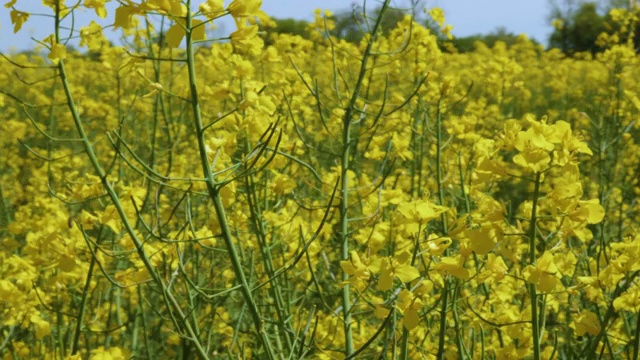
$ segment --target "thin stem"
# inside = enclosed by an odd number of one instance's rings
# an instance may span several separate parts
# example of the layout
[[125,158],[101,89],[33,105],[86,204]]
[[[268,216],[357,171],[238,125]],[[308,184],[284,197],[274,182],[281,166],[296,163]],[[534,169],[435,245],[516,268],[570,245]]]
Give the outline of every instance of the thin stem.
[[[338,235],[341,246],[341,260],[346,262],[349,258],[349,227],[348,210],[349,189],[348,172],[351,166],[350,162],[352,134],[352,118],[356,109],[356,103],[359,98],[362,85],[364,81],[367,69],[367,64],[384,14],[391,0],[385,0],[381,8],[361,60],[359,74],[355,85],[343,119],[342,143],[343,147],[341,159],[341,199],[339,207],[340,215],[340,222]],[[343,287],[342,294],[343,315],[345,344],[345,356],[349,357],[354,351],[353,334],[352,336],[351,291],[348,284]],[[343,283],[347,283],[349,279],[349,275],[343,271],[342,276]]]
[[[204,136],[204,128],[196,83],[195,54],[192,36],[192,12],[188,10],[186,20],[186,47],[187,65],[190,88],[190,100],[192,108],[201,164],[209,196],[212,200],[214,207],[222,232],[222,237],[228,252],[235,275],[241,286],[241,292],[250,312],[256,332],[262,345],[265,349],[269,359],[272,360],[276,358],[271,342],[264,326],[263,322],[246,277],[234,242],[220,194],[221,187],[216,181],[208,158]],[[187,10],[190,9],[191,1],[187,1]]]
[[636,326],[635,337],[633,347],[633,354],[632,359],[635,360],[639,360],[640,358],[640,312],[638,312],[636,320]]
[[[186,332],[198,350],[200,356],[204,359],[208,359],[206,352],[196,337],[190,324],[185,319],[183,311],[175,298],[167,289],[162,278],[158,273],[151,262],[144,249],[143,244],[128,218],[120,199],[113,186],[107,178],[107,174],[101,165],[90,141],[85,131],[83,122],[81,118],[71,91],[71,86],[69,82],[64,60],[60,59],[57,67],[64,91],[67,102],[74,124],[82,142],[85,151],[94,169],[117,212],[122,222],[124,228],[133,241],[137,252],[140,259],[156,284],[161,288],[165,303],[177,313]],[[59,39],[60,21],[60,4],[56,1],[55,22],[55,39]]]
[[[83,289],[82,298],[78,312],[78,316],[76,324],[72,346],[71,355],[77,354],[82,325],[84,318],[86,307],[87,302],[89,295],[89,288],[91,284],[91,281],[96,260],[96,256],[92,256],[87,275],[86,281]],[[96,251],[98,246],[96,244]]]
[[276,312],[278,316],[278,325],[283,330],[288,352],[293,353],[291,336],[294,332],[289,321],[290,310],[285,304],[285,300],[282,291],[285,283],[275,276],[275,270],[271,250],[267,238],[264,220],[258,197],[253,175],[250,175],[245,178],[247,202],[249,206],[250,218],[253,223],[254,229],[258,242],[266,272],[268,277],[274,281],[269,288],[271,295],[275,301]]
[[[444,190],[442,182],[442,115],[440,107],[440,99],[437,104],[436,125],[436,176],[439,201],[440,206],[444,206]],[[450,279],[445,278],[441,298],[441,314],[439,328],[439,334],[437,358],[438,360],[444,359],[445,353],[445,336],[447,324],[446,318],[448,299],[451,283]],[[446,213],[441,215],[442,229],[444,235],[448,234],[448,226],[446,217]],[[450,249],[446,249],[443,255],[448,256]]]
[[[528,235],[529,237],[529,264],[534,267],[536,263],[536,255],[537,215],[537,202],[540,194],[541,172],[537,172],[535,176],[535,185],[534,189],[532,210]],[[534,360],[541,360],[540,345],[540,327],[538,311],[538,306],[536,284],[529,284],[528,286],[530,295],[531,309],[531,320],[532,324],[534,357]]]
[[11,223],[11,214],[9,211],[9,207],[5,198],[3,194],[2,184],[0,184],[0,213],[2,217],[3,222],[0,222],[0,229],[5,228]]

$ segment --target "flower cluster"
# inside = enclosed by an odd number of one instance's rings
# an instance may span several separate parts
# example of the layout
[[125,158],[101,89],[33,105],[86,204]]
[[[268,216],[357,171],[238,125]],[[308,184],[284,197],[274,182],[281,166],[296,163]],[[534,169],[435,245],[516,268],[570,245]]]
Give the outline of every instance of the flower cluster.
[[[64,25],[80,7],[108,20],[131,41],[131,47],[111,46],[97,21],[74,31],[88,56],[66,48],[60,27],[40,43],[47,50],[0,57],[0,123],[0,355],[4,358],[63,358],[120,359],[138,357],[319,358],[364,357],[487,358],[629,358],[639,353],[640,275],[640,146],[638,58],[634,49],[609,35],[602,55],[566,58],[554,49],[546,51],[522,35],[512,47],[500,42],[491,48],[479,43],[471,53],[444,52],[435,33],[407,15],[393,29],[366,34],[358,44],[329,35],[335,24],[329,12],[317,11],[306,38],[284,33],[258,31],[276,24],[261,9],[261,0],[207,0],[191,7],[179,0],[120,1],[111,15],[106,0],[87,0],[70,9],[61,1],[42,2]],[[237,28],[221,41],[207,40],[207,30],[222,16],[232,16]],[[15,32],[36,16],[20,10],[21,0],[7,3]],[[628,36],[637,19],[629,11],[615,10],[611,18],[621,23],[620,38]],[[451,32],[440,9],[426,11],[445,36]],[[166,28],[154,29],[150,18],[164,17]]]

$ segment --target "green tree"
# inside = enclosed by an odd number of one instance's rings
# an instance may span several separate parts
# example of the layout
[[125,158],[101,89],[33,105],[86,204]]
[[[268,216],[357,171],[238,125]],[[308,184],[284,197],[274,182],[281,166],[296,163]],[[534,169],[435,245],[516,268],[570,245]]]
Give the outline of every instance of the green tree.
[[573,8],[563,11],[559,7],[552,11],[552,15],[554,18],[562,21],[562,26],[556,29],[550,37],[549,46],[554,48],[558,48],[567,54],[573,54],[577,52],[591,52],[592,54],[603,50],[596,43],[598,36],[607,30],[606,21],[605,17],[599,13],[597,4],[593,2],[586,2],[581,4],[574,10]]
[[[372,25],[372,19],[376,19],[380,14],[382,8],[377,8],[372,11],[365,9],[361,6],[354,4],[351,11],[341,11],[336,13],[332,19],[335,23],[335,27],[331,32],[332,35],[350,42],[359,42]],[[383,13],[380,28],[383,34],[387,33],[391,30],[395,28],[405,15],[410,12],[397,8],[389,8]]]
[[271,38],[272,34],[286,34],[297,35],[302,37],[308,39],[310,34],[309,31],[309,23],[305,20],[289,18],[280,19],[274,18],[276,25],[275,27],[261,28],[261,30],[266,34],[265,39],[265,45],[269,45],[272,41]]
[[503,27],[499,27],[489,34],[479,34],[463,37],[454,38],[450,43],[461,53],[474,51],[476,42],[481,42],[485,44],[489,47],[493,47],[497,41],[503,41],[507,46],[511,46],[517,42],[518,35],[508,31]]

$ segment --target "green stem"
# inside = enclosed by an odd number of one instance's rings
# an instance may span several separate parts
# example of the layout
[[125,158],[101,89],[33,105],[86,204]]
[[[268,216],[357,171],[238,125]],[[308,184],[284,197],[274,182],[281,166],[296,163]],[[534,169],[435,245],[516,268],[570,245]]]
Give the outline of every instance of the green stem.
[[[439,205],[444,206],[444,189],[442,183],[442,171],[441,167],[442,163],[442,114],[440,110],[440,101],[439,99],[437,104],[436,125],[436,178],[437,182]],[[445,336],[447,324],[446,321],[446,315],[451,281],[445,277],[441,298],[441,314],[439,328],[439,334],[437,358],[438,360],[444,359],[445,351]],[[443,213],[441,217],[443,235],[448,234],[448,226],[446,216],[447,215]],[[445,257],[449,255],[449,249],[446,249],[444,253]]]
[[[8,227],[11,222],[11,215],[5,198],[3,194],[2,184],[0,184],[0,213],[2,214],[2,218],[4,223],[0,223],[0,229],[4,229],[4,228]],[[4,230],[0,230],[0,231],[4,232]]]
[[[165,302],[178,314],[184,328],[191,340],[197,348],[200,354],[203,359],[208,359],[206,352],[199,340],[195,335],[180,306],[175,298],[167,289],[162,278],[155,269],[144,249],[142,241],[139,238],[127,216],[123,206],[113,186],[107,178],[107,174],[101,165],[89,139],[85,131],[83,122],[77,109],[75,101],[72,94],[64,59],[60,59],[57,68],[59,72],[59,77],[63,85],[65,95],[70,113],[77,131],[81,139],[85,151],[108,196],[115,208],[122,222],[124,228],[133,241],[138,255],[147,270],[151,276],[153,281],[161,288]],[[60,20],[60,12],[59,3],[56,1],[55,18],[55,40],[59,41]]]
[[[264,326],[263,321],[253,297],[250,286],[245,275],[232,235],[220,194],[221,187],[215,180],[207,155],[202,118],[196,81],[196,75],[194,51],[194,46],[192,36],[192,12],[188,10],[186,18],[186,52],[191,102],[202,170],[209,195],[213,202],[214,207],[222,232],[222,237],[229,255],[235,275],[241,286],[241,290],[244,300],[248,306],[258,337],[270,360],[276,358],[271,342]],[[187,10],[190,9],[191,1],[187,1]]]
[[[531,266],[535,266],[537,257],[536,258],[537,212],[537,203],[540,193],[541,173],[537,172],[535,176],[535,183],[532,208],[529,231],[528,233],[529,239],[529,263]],[[531,316],[533,337],[534,360],[541,360],[540,345],[540,327],[538,311],[538,306],[536,284],[529,284],[528,286],[530,295],[531,309]]]
[[633,353],[632,360],[640,360],[640,311],[637,315],[636,323],[635,340],[634,338]]
[[[89,289],[96,260],[96,256],[92,256],[87,275],[86,281],[83,290],[82,297],[75,329],[73,341],[72,346],[71,355],[77,354],[82,325],[84,318],[86,308],[86,304],[89,296]],[[96,248],[97,251],[97,245]]]
[[[260,207],[253,174],[246,177],[246,195],[249,207],[250,218],[253,223],[254,228],[262,256],[263,261],[267,275],[273,282],[269,288],[272,297],[274,298],[279,327],[283,330],[288,352],[293,353],[291,334],[295,333],[289,321],[290,313],[281,290],[283,289],[283,282],[278,278],[276,278],[276,274],[271,252],[271,248],[268,243],[261,206]],[[280,341],[277,345],[281,349]]]
[[[349,158],[350,124],[350,120],[345,117],[345,122],[343,136],[343,140],[344,148],[341,160],[341,190],[340,213],[340,232],[339,234],[341,246],[341,259],[346,262],[349,258],[348,216],[347,210],[348,208],[349,184],[348,180]],[[352,337],[351,316],[351,310],[350,287],[348,283],[349,275],[343,271],[342,274],[342,281],[348,285],[343,286],[342,297],[345,344],[345,356],[350,356],[354,350],[354,346]]]
[[[460,321],[457,309],[457,302],[453,300],[452,305],[452,312],[454,320],[454,327],[456,335],[456,343],[458,354],[461,359],[472,359],[472,357],[464,344],[463,339],[461,335]],[[457,299],[459,294],[459,284],[455,284],[454,299]]]
[[[350,155],[352,136],[351,132],[352,118],[356,109],[356,103],[359,98],[362,85],[366,74],[368,61],[384,14],[391,0],[385,0],[381,7],[375,24],[372,31],[361,61],[359,73],[354,89],[344,115],[343,122],[342,144],[343,148],[341,159],[341,199],[339,207],[340,215],[340,222],[338,238],[341,245],[341,260],[346,262],[349,258],[349,232],[348,206],[349,190],[348,171],[350,168]],[[345,349],[345,356],[349,356],[355,351],[354,347],[352,331],[351,297],[349,285],[345,285],[342,290],[343,319],[344,325]],[[342,274],[342,282],[347,283],[349,279],[349,275],[343,271]]]

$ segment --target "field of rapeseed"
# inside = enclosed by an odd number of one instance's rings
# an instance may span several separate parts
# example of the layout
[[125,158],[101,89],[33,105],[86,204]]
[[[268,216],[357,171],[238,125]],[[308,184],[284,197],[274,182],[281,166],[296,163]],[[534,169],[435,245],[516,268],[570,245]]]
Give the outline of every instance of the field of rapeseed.
[[[40,43],[44,51],[0,56],[0,355],[4,359],[194,359],[638,359],[640,350],[640,131],[640,62],[633,45],[619,39],[633,38],[638,13],[612,10],[618,33],[601,37],[605,52],[568,57],[556,50],[545,50],[522,35],[514,45],[477,46],[473,53],[444,52],[435,34],[407,16],[391,31],[381,32],[379,17],[361,25],[368,34],[355,44],[327,35],[333,24],[328,14],[318,11],[308,39],[286,34],[261,35],[256,24],[273,25],[256,0],[208,0],[200,4],[175,0],[120,1],[115,14],[106,14],[105,0],[65,1],[43,0],[42,13],[52,16],[51,35]],[[114,19],[113,25],[127,36],[126,46],[110,46],[97,22],[80,29],[73,28],[73,13],[83,10]],[[233,17],[238,28],[225,39],[207,39],[206,28],[223,16]],[[25,21],[39,21],[35,14],[20,12],[20,0],[6,3],[17,32]],[[77,36],[90,56],[67,51],[65,41]],[[440,9],[427,10],[444,34],[449,29]]]

